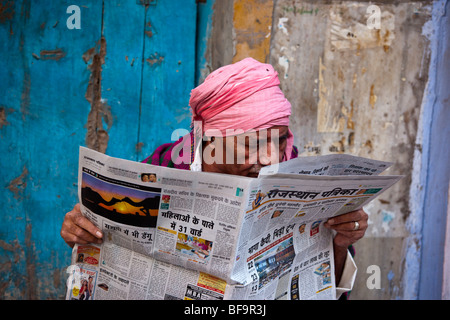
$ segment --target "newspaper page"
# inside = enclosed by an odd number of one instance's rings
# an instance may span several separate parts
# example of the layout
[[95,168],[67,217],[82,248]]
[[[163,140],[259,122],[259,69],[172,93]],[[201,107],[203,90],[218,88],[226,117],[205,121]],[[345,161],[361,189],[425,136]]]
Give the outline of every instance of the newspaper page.
[[331,176],[344,175],[378,175],[390,167],[393,163],[382,161],[369,159],[346,154],[329,154],[331,155],[300,157],[275,165],[263,167],[260,172],[260,175],[264,175],[278,173],[291,173],[313,175],[327,175]]
[[[74,247],[73,258],[75,262],[99,268],[102,287],[117,288],[122,294],[110,289],[109,293],[117,299],[129,298],[128,285],[138,275],[145,284],[144,291],[148,289],[155,272],[165,270],[172,275],[180,275],[169,280],[173,287],[178,287],[176,279],[186,281],[191,270],[200,275],[199,281],[216,285],[223,289],[222,281],[217,282],[216,277],[231,282],[230,275],[234,263],[235,247],[239,234],[242,217],[240,213],[245,211],[248,194],[250,178],[200,172],[196,174],[186,171],[150,165],[111,157],[83,147],[80,149],[79,180],[79,195],[81,211],[90,220],[103,231],[105,242],[100,246],[94,246],[90,249],[82,246]],[[88,268],[75,269],[81,279],[93,271]],[[85,251],[96,255],[90,255],[93,259],[86,260],[79,257]],[[108,277],[112,279],[121,279],[124,281],[105,282]],[[169,279],[160,274],[154,279]],[[166,293],[162,298],[170,298],[170,292]],[[176,298],[185,298],[177,293]],[[93,281],[99,277],[91,275]],[[106,297],[100,294],[101,299]]]
[[79,175],[79,199],[82,213],[104,232],[104,242],[100,245],[75,245],[72,252],[72,264],[68,269],[67,292],[66,299],[84,300],[93,299],[198,299],[335,299],[335,289],[332,233],[322,225],[330,217],[358,209],[384,191],[401,178],[397,176],[318,176],[285,173],[263,174],[256,178],[166,168],[111,157],[80,146]]
[[369,180],[364,176],[318,176],[287,174],[264,175],[253,182],[250,196],[251,206],[245,213],[238,245],[237,260],[233,272],[232,279],[249,286],[233,286],[234,295],[250,299],[335,299],[335,287],[333,245],[333,232],[322,225],[331,217],[356,210],[362,207],[386,190],[402,177],[373,176]]

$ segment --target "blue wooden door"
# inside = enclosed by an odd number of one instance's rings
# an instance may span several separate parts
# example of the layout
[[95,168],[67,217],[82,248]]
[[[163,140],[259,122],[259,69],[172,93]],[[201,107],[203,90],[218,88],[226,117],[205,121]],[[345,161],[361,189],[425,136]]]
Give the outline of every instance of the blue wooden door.
[[[138,161],[149,155],[158,144],[169,142],[173,129],[188,128],[190,123],[188,106],[189,94],[194,85],[195,70],[196,0],[157,0],[59,1],[2,0],[0,15],[0,174],[2,211],[0,217],[0,299],[61,299],[65,292],[65,269],[70,263],[70,250],[59,234],[64,215],[77,201],[77,183],[78,149],[80,145],[91,147],[111,155]],[[66,10],[73,3],[80,9],[80,29],[69,29],[67,21],[75,12]]]

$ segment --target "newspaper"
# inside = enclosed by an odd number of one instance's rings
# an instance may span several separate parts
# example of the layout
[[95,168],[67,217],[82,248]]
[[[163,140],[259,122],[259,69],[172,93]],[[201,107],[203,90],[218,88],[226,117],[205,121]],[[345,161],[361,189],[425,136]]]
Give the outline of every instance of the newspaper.
[[322,225],[328,218],[361,208],[399,180],[401,176],[377,175],[388,167],[390,163],[343,155],[292,159],[275,167],[266,167],[257,178],[166,168],[111,157],[80,146],[78,194],[82,213],[104,232],[103,244],[75,245],[72,252],[72,264],[68,269],[67,292],[66,299],[86,300],[93,299],[190,299],[195,300],[256,299],[336,299],[333,248],[333,232]]

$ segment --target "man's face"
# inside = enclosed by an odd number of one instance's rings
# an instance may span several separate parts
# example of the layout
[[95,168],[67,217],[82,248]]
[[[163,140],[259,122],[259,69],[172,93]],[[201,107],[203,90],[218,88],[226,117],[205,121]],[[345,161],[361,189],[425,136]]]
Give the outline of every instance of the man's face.
[[268,129],[224,138],[220,137],[214,137],[213,141],[207,141],[203,143],[203,171],[210,172],[214,172],[238,175],[252,177],[257,177],[261,167],[276,163],[281,162],[286,148],[289,130],[287,126],[275,126]]

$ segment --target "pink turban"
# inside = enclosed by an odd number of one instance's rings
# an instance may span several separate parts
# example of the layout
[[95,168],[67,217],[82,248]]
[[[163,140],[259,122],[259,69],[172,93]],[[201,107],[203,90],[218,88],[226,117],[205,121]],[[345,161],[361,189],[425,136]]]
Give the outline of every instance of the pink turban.
[[[211,73],[202,84],[191,91],[190,105],[193,116],[193,121],[202,121],[203,132],[212,129],[220,130],[224,136],[228,135],[226,129],[241,129],[245,132],[263,130],[275,126],[289,126],[289,117],[291,113],[291,105],[284,95],[279,87],[280,82],[277,73],[271,65],[261,63],[251,58],[247,58],[236,63],[222,67]],[[282,160],[289,160],[292,152],[293,140],[292,132],[290,130],[285,154]]]

